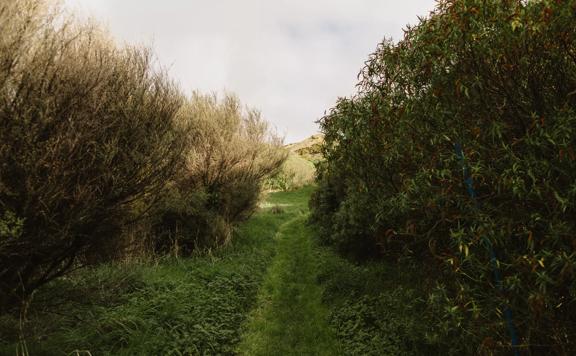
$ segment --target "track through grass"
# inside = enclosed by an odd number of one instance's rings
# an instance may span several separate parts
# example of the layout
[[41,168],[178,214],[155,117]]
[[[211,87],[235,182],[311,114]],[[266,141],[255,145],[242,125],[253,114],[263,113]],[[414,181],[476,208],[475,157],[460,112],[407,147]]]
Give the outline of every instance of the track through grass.
[[[96,355],[228,355],[235,354],[240,338],[242,328],[249,314],[257,305],[260,288],[276,253],[276,235],[281,225],[303,214],[311,189],[306,188],[295,192],[281,192],[268,195],[266,204],[248,221],[239,226],[231,245],[208,253],[201,253],[189,258],[162,258],[155,262],[126,265],[114,263],[80,270],[41,289],[36,295],[25,328],[25,340],[31,355],[61,355],[74,354],[77,349]],[[19,346],[18,315],[0,315],[0,355],[14,355]]]
[[239,350],[240,354],[249,355],[335,355],[340,354],[338,346],[327,321],[327,311],[321,303],[322,289],[317,283],[317,264],[313,249],[312,231],[306,224],[307,212],[303,209],[300,215],[283,224],[276,235],[277,245],[277,253],[267,274],[259,296],[259,306],[251,314]]
[[[31,355],[63,355],[81,353],[97,355],[228,355],[239,353],[249,355],[339,355],[327,318],[328,313],[321,303],[323,289],[318,284],[317,275],[320,264],[316,255],[312,230],[306,223],[308,211],[307,204],[312,188],[308,187],[292,192],[270,193],[258,213],[239,227],[231,245],[208,254],[202,254],[189,258],[163,258],[156,262],[129,265],[111,264],[85,269],[55,281],[38,292],[25,327],[25,340]],[[14,355],[18,346],[18,315],[0,315],[0,355]]]

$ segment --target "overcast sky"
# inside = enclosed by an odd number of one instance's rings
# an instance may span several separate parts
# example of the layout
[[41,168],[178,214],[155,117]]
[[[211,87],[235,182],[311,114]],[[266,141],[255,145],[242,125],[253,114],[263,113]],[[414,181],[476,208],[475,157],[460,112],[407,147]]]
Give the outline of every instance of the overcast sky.
[[317,132],[316,120],[335,103],[337,97],[353,95],[357,75],[367,57],[384,37],[399,40],[406,24],[417,24],[417,15],[426,15],[434,8],[435,0],[161,0],[64,0],[66,6],[79,14],[92,17],[108,27],[113,36],[121,42],[142,43],[153,47],[160,62],[186,91],[219,92],[230,91],[236,93],[245,104],[259,109],[286,139],[287,143],[298,141]]

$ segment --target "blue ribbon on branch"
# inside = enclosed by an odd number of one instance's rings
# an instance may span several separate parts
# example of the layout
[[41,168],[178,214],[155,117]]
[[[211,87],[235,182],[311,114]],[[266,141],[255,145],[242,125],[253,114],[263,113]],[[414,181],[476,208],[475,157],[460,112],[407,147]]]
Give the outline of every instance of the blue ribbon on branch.
[[[466,163],[464,153],[462,147],[458,142],[454,146],[457,156],[462,166],[465,186],[469,196],[474,202],[477,211],[479,208],[479,204],[477,200],[477,196],[473,186],[473,180]],[[493,270],[494,278],[498,291],[502,293],[504,290],[501,274],[496,255],[492,242],[484,236],[484,242],[490,254],[491,265]],[[515,326],[514,327],[512,310],[506,305],[504,308],[504,316],[511,339],[511,343],[514,351],[514,356],[519,356],[518,345],[518,338]]]

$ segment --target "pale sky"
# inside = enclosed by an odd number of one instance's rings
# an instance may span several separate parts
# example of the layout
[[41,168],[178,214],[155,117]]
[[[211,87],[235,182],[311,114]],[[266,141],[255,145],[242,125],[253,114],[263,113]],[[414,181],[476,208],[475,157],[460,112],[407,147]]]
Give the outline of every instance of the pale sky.
[[244,104],[261,110],[263,117],[273,124],[287,143],[298,141],[318,132],[317,120],[335,103],[337,98],[353,95],[358,73],[369,55],[383,38],[401,39],[406,24],[417,24],[417,16],[427,15],[434,7],[435,0],[161,0],[63,0],[66,7],[83,16],[93,17],[105,26],[119,42],[139,43],[150,45],[154,50],[160,63],[169,69],[170,76],[188,93],[194,90],[222,93],[227,91],[236,93]]

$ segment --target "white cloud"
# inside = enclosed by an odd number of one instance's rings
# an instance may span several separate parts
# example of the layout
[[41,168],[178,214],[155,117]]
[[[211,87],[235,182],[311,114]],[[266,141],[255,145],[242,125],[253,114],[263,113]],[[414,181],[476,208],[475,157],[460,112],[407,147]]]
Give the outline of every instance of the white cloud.
[[402,35],[402,29],[407,23],[416,24],[418,15],[426,15],[434,6],[434,0],[262,0],[166,0],[162,1],[142,0],[65,0],[66,5],[83,15],[89,15],[108,26],[113,35],[122,41],[152,44],[160,61],[185,90],[218,91],[228,90],[237,93],[244,103],[260,109],[267,120],[273,123],[289,142],[299,140],[317,132],[316,120],[333,105],[338,96],[347,96],[353,93],[357,74],[369,54],[384,37],[391,37],[398,41]]

